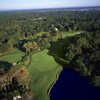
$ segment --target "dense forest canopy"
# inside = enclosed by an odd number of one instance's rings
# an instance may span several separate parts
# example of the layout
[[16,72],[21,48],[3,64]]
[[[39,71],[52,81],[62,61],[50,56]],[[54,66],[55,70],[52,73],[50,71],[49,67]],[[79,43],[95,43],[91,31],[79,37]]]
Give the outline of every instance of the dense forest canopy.
[[10,48],[16,47],[16,46],[20,40],[24,39],[26,37],[34,36],[36,34],[40,32],[46,32],[53,33],[53,35],[55,31],[54,28],[56,28],[60,31],[58,32],[78,31],[82,31],[95,32],[99,30],[100,28],[100,11],[82,11],[84,12],[78,11],[58,11],[54,12],[14,12],[4,13],[0,13],[0,49],[1,47],[0,52],[5,51]]

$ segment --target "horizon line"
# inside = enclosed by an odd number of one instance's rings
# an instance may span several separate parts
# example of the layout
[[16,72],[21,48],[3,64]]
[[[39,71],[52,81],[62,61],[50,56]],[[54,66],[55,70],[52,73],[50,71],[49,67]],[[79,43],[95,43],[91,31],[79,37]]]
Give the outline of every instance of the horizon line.
[[76,6],[64,7],[53,7],[41,8],[25,8],[19,9],[21,8],[17,9],[18,8],[14,9],[1,9],[0,11],[14,11],[27,10],[40,10],[44,9],[42,10],[51,9],[55,9],[68,8],[66,9],[71,8],[78,8],[87,7],[85,8],[90,7],[90,8],[93,7],[100,7],[100,4],[99,6],[97,5],[98,6],[95,5],[91,6],[93,5],[89,6]]

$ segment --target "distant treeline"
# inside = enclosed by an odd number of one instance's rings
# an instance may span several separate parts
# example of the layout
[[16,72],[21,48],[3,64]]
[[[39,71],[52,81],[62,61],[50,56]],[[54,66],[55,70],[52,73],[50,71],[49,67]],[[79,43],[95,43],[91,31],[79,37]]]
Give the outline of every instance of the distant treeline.
[[61,32],[78,31],[84,31],[93,32],[100,31],[100,11],[82,11],[84,12],[78,11],[55,11],[53,12],[16,12],[0,13],[0,52],[3,52],[9,49],[9,48],[13,48],[17,46],[20,40],[22,40],[31,36],[33,36],[37,34],[37,33],[44,32],[48,32],[54,35],[55,35],[55,30],[53,29],[57,28],[60,34]]

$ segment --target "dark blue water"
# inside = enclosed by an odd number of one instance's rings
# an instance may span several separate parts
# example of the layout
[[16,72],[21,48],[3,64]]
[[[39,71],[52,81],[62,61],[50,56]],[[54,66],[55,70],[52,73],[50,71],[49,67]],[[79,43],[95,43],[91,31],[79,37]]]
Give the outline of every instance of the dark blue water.
[[53,87],[50,93],[50,100],[100,100],[100,87],[95,87],[89,84],[88,82],[84,77],[80,76],[80,74],[79,73],[74,71],[71,69],[69,69],[65,68],[60,74],[59,78],[55,85]]

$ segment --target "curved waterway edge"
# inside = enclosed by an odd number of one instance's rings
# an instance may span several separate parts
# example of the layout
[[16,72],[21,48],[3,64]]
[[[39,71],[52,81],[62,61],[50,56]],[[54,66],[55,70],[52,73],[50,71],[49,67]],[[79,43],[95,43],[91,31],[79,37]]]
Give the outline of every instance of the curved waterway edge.
[[61,66],[61,69],[59,69],[56,75],[56,80],[50,85],[50,89],[49,87],[47,94],[48,92],[48,94],[50,98],[50,93],[53,87],[56,83],[59,78],[60,73],[64,70],[63,69]]

